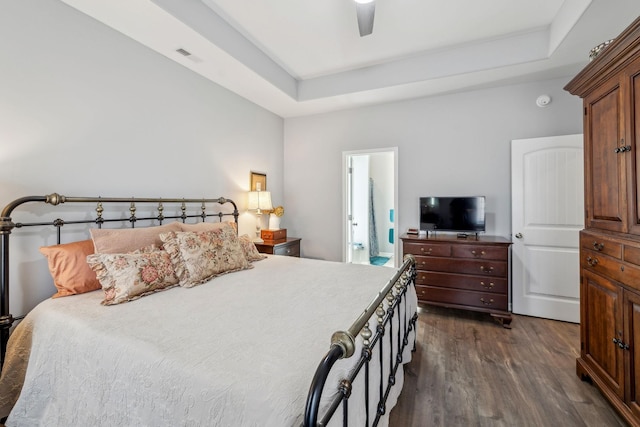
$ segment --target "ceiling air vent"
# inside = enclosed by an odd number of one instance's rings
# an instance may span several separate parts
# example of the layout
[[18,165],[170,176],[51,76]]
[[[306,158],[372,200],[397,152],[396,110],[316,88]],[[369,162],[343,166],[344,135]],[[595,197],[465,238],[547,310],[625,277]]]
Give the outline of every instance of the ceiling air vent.
[[175,50],[177,52],[184,56],[191,56],[191,53],[184,49],[180,48],[179,48]]

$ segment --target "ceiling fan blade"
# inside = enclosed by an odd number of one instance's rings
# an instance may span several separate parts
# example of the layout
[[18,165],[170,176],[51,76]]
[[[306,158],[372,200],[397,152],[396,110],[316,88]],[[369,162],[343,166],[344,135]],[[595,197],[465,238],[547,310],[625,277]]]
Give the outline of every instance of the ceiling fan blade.
[[361,3],[356,3],[356,8],[359,31],[361,37],[371,34],[373,29],[375,6],[375,2],[372,2],[363,4]]

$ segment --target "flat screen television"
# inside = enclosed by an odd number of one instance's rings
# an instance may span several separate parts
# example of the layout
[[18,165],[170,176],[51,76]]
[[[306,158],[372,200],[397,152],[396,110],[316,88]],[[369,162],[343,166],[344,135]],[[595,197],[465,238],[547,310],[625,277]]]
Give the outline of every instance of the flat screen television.
[[479,196],[475,197],[420,197],[420,229],[430,231],[447,231],[463,233],[469,232],[474,233],[485,231],[485,196]]

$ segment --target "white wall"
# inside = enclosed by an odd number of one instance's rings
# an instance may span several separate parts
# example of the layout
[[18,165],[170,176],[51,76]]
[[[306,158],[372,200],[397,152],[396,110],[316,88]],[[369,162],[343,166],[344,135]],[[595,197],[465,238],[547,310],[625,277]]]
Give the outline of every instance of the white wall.
[[[398,234],[419,223],[419,197],[425,195],[485,195],[487,199],[487,234],[510,236],[510,141],[514,139],[580,133],[582,129],[581,101],[561,89],[572,77],[566,78],[492,88],[299,118],[285,119],[284,147],[285,193],[289,234],[303,238],[301,248],[303,256],[333,260],[341,260],[342,222],[342,197],[341,170],[342,152],[398,146],[399,179]],[[536,98],[543,93],[552,96],[552,103],[544,109],[535,105]]]
[[[205,79],[56,0],[11,0],[0,3],[0,205],[26,194],[104,195],[212,197],[223,195],[235,199],[243,212],[250,170],[266,172],[274,203],[285,206],[284,224],[289,235],[303,237],[302,250],[304,256],[340,260],[342,255],[342,212],[341,152],[398,146],[399,184],[398,234],[418,222],[418,198],[425,194],[486,194],[488,206],[488,233],[508,236],[510,229],[509,140],[581,132],[581,101],[561,90],[568,78],[420,99],[327,114],[283,120]],[[54,289],[35,291],[23,284],[12,287],[12,314],[21,314],[38,300],[48,297]],[[43,257],[35,253],[32,259],[25,259],[21,270],[46,269]],[[535,106],[536,96],[548,92],[554,100],[545,110]],[[253,229],[253,217],[241,215],[241,232]]]
[[[248,220],[248,231],[254,227],[254,219],[244,212],[250,170],[265,172],[274,203],[283,204],[283,119],[245,100],[56,0],[8,0],[0,3],[0,205],[21,196],[58,192],[69,196],[228,197],[237,201],[241,212],[241,228]],[[54,289],[35,290],[14,282],[11,291],[13,315],[18,315],[53,293]],[[46,261],[37,251],[11,271],[46,271]]]

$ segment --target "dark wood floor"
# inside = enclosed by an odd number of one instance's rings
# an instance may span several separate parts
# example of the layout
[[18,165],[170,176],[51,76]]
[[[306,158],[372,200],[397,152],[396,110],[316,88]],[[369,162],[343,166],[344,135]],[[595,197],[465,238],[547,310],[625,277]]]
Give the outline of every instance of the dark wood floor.
[[405,384],[397,406],[390,413],[390,427],[465,426],[626,426],[593,385],[580,380],[575,373],[575,360],[579,353],[579,325],[524,316],[514,316],[511,330],[505,329],[485,314],[428,306],[423,306],[419,312],[417,347],[411,363],[405,366]]

